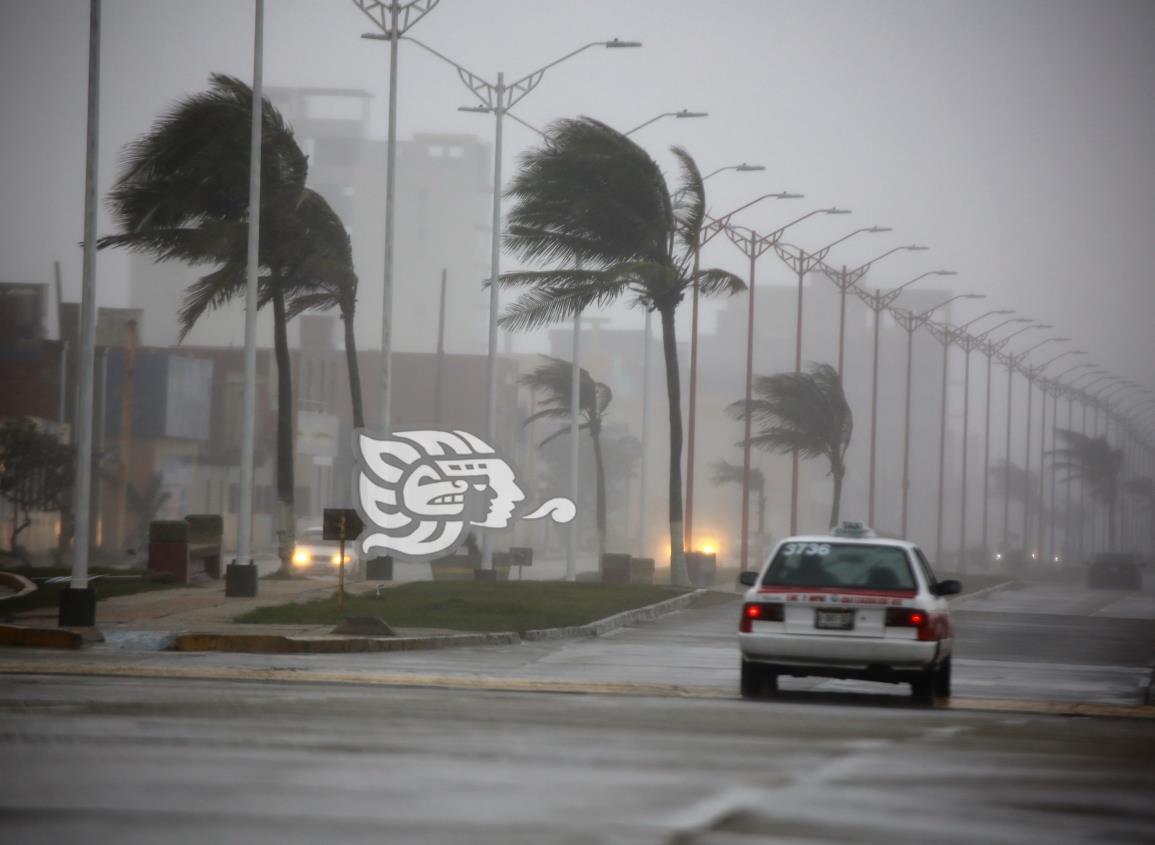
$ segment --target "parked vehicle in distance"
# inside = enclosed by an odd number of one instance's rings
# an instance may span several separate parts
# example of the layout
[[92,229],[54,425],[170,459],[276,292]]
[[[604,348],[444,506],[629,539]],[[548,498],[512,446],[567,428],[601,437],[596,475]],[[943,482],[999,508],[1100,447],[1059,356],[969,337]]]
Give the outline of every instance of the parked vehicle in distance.
[[1092,560],[1087,563],[1087,587],[1092,588],[1110,588],[1134,590],[1142,590],[1142,563],[1135,554],[1123,553],[1102,552],[1096,554]]
[[[292,561],[294,571],[307,574],[337,575],[340,561],[339,552],[339,542],[323,539],[323,529],[318,526],[305,529],[296,541]],[[346,542],[345,547],[345,578],[360,578],[364,575],[362,562],[353,542]]]
[[747,587],[739,625],[742,696],[752,699],[777,690],[778,676],[821,676],[910,684],[914,700],[928,704],[950,694],[953,628],[946,597],[962,591],[958,580],[937,581],[922,550],[905,540],[880,538],[857,523],[845,523],[827,535],[787,537],[778,543],[760,571],[741,572],[739,581]]

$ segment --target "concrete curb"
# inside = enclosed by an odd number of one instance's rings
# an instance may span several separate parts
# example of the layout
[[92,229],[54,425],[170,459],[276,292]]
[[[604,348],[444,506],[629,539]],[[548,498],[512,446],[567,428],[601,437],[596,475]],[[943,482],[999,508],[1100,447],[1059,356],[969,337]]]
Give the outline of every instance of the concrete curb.
[[527,630],[521,637],[526,641],[538,641],[599,636],[635,622],[649,620],[685,607],[707,592],[705,589],[700,589],[651,605],[630,610],[583,625],[557,628]]
[[422,637],[374,638],[366,637],[291,637],[280,635],[242,634],[184,634],[176,636],[168,650],[190,652],[219,652],[277,654],[333,654],[402,651],[488,645],[503,645],[521,642],[517,632],[501,632]]
[[82,648],[85,637],[79,632],[65,628],[34,628],[0,624],[0,646],[17,646],[39,648],[74,650]]
[[1017,583],[1015,580],[1008,580],[977,591],[959,596],[948,601],[950,605],[959,604],[974,599],[986,597],[994,593],[1010,587]]

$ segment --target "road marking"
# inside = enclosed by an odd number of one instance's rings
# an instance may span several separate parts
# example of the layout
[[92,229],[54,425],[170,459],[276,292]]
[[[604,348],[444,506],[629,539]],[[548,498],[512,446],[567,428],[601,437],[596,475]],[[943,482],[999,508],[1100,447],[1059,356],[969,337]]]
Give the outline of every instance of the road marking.
[[[721,687],[650,683],[596,682],[471,676],[333,672],[278,668],[225,667],[174,667],[109,664],[95,666],[78,663],[53,662],[0,665],[0,675],[75,676],[194,680],[252,681],[284,683],[338,684],[480,691],[550,693],[725,700],[739,700],[737,690]],[[1144,719],[1155,719],[1155,706],[1103,704],[1088,702],[953,697],[939,701],[936,710],[1007,712],[1046,715]],[[801,703],[795,697],[788,703]]]

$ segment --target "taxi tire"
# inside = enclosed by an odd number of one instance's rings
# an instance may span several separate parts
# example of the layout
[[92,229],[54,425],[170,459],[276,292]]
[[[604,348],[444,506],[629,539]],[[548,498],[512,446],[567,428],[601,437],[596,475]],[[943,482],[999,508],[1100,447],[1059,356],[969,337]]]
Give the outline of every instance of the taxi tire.
[[922,673],[910,682],[912,701],[916,704],[930,707],[934,703],[937,672],[931,670]]
[[934,675],[933,692],[935,697],[948,698],[951,694],[951,658],[948,657],[938,668]]
[[751,661],[742,660],[740,671],[740,693],[743,698],[752,699],[762,698],[771,693],[777,692],[778,686],[778,674],[767,667]]

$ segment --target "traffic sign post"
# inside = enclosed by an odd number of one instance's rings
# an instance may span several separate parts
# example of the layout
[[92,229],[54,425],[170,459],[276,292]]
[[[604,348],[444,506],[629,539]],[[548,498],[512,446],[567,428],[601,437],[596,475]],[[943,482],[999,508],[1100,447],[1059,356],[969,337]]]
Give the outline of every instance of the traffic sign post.
[[363,529],[363,523],[356,511],[351,509],[326,508],[323,512],[322,536],[326,540],[337,540],[339,544],[338,558],[338,571],[339,579],[337,597],[337,606],[339,611],[343,611],[345,602],[345,564],[346,560],[345,547],[346,541],[358,537]]

